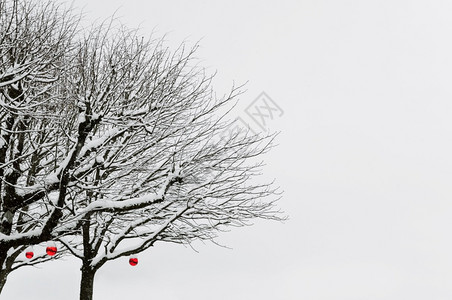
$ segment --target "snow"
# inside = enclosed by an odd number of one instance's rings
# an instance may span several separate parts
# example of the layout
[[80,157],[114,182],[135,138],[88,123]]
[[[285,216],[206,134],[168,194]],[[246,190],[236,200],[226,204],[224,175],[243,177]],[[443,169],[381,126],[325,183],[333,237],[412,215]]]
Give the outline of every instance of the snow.
[[8,168],[4,171],[4,175],[7,176],[11,175],[13,171],[13,169],[12,168]]
[[[165,181],[162,185],[158,193],[147,194],[142,196],[120,201],[110,200],[98,200],[89,204],[88,206],[82,209],[77,212],[77,217],[65,225],[58,229],[62,231],[71,227],[76,221],[82,219],[87,214],[93,211],[104,210],[113,210],[118,209],[125,210],[142,205],[149,205],[160,202],[164,199],[165,190],[175,176],[178,176],[180,171],[179,166],[176,165],[174,173],[170,173]],[[36,229],[28,232],[9,236],[0,233],[0,240],[9,241],[28,237],[39,236],[41,233],[41,229]],[[49,195],[49,199],[53,204],[57,198],[57,193],[53,193]],[[56,177],[56,171],[47,177],[47,180],[58,180]],[[40,188],[44,188],[41,185],[36,185]]]
[[23,233],[19,233],[12,235],[6,235],[2,233],[0,233],[0,240],[5,241],[10,241],[19,240],[23,238],[27,238],[36,237],[40,235],[42,231],[40,229],[36,229],[31,231]]
[[147,204],[151,204],[160,201],[163,197],[164,190],[162,189],[156,194],[148,194],[143,196],[121,201],[107,200],[98,200],[94,202],[89,204],[86,208],[82,210],[82,214],[92,211],[100,210],[121,209],[127,209],[136,206]]
[[[30,74],[28,73],[24,73],[19,76],[13,78],[13,79],[6,81],[4,81],[0,82],[0,88],[10,85],[21,80]],[[2,76],[0,78],[4,78],[15,74],[21,72],[19,71],[15,71],[10,73],[5,74]]]
[[83,112],[79,114],[78,119],[78,124],[80,124],[86,122],[86,117],[84,112]]
[[97,156],[96,156],[95,160],[97,164],[103,164],[105,161],[103,157],[99,155]]
[[85,145],[82,148],[80,153],[80,157],[83,157],[86,153],[86,152],[90,151],[99,147],[106,141],[110,138],[119,133],[119,129],[117,128],[113,128],[108,130],[102,135],[102,136],[96,139],[90,141]]
[[47,195],[49,202],[50,202],[55,206],[57,205],[58,201],[59,193],[57,192],[52,192]]
[[92,120],[97,120],[103,117],[103,115],[102,114],[94,113],[92,115]]
[[146,114],[149,110],[149,108],[148,107],[144,107],[140,109],[136,109],[124,111],[123,115],[126,116],[136,116]]
[[23,196],[27,193],[38,192],[36,191],[42,190],[44,189],[46,185],[51,185],[55,183],[59,182],[58,176],[64,168],[66,168],[75,149],[71,149],[68,153],[65,159],[55,171],[46,176],[45,180],[44,181],[44,185],[40,184],[36,184],[31,186],[25,187],[16,187],[16,192],[19,196]]

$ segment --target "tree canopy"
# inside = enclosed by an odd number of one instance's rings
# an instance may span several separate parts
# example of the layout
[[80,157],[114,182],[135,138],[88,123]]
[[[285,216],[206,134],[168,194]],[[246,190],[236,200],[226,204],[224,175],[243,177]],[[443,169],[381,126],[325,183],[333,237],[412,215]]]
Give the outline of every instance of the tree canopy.
[[95,271],[107,261],[143,251],[159,242],[187,244],[196,239],[211,240],[225,227],[246,225],[253,218],[280,220],[284,218],[274,206],[278,192],[272,183],[259,183],[254,178],[259,175],[262,164],[257,158],[271,148],[274,135],[257,135],[245,132],[217,138],[229,124],[227,110],[240,94],[240,88],[233,87],[229,95],[217,97],[213,91],[212,78],[197,62],[194,56],[197,46],[190,47],[184,44],[173,51],[166,46],[163,39],[143,37],[138,30],[129,29],[113,19],[87,29],[80,27],[80,15],[52,1],[0,0],[0,291],[6,281],[7,275],[17,267],[44,261],[49,258],[38,257],[28,262],[17,257],[29,246],[54,240],[62,243],[67,251],[82,260],[82,273],[91,274],[91,291]]

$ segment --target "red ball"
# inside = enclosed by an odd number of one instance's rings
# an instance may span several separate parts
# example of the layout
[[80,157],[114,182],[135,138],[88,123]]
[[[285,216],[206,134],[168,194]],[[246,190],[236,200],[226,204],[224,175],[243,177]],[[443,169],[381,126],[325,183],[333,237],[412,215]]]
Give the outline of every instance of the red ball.
[[129,260],[129,264],[132,266],[136,266],[138,263],[138,258],[130,258]]
[[57,252],[57,248],[53,246],[50,246],[46,248],[46,253],[50,256],[54,256]]
[[34,255],[35,254],[31,251],[29,251],[25,253],[25,255],[27,259],[31,259]]

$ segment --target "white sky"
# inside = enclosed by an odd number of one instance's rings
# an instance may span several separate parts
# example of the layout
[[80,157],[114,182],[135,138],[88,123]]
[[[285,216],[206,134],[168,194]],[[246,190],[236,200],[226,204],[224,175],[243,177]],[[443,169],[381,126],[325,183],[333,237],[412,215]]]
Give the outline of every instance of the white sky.
[[[209,70],[218,70],[217,85],[219,91],[226,91],[233,81],[242,83],[248,80],[247,93],[243,95],[236,114],[246,119],[244,109],[264,90],[284,111],[284,115],[268,126],[273,130],[280,130],[279,146],[265,157],[267,178],[275,178],[286,194],[279,204],[291,217],[287,223],[257,222],[255,227],[236,229],[219,239],[234,250],[228,250],[209,244],[198,247],[199,254],[178,245],[156,247],[139,256],[140,264],[132,269],[125,259],[109,263],[98,272],[95,284],[95,299],[133,299],[189,300],[270,299],[295,300],[452,299],[451,185],[452,173],[452,89],[452,1],[390,0],[328,0],[268,1],[246,0],[212,1],[74,0],[76,6],[85,7],[88,19],[106,18],[119,8],[117,14],[130,26],[141,25],[144,31],[156,30],[158,34],[169,33],[167,40],[175,45],[186,39],[193,42],[202,39],[198,55]],[[0,299],[78,299],[79,262],[70,260],[43,265],[36,269],[24,269],[12,274]]]

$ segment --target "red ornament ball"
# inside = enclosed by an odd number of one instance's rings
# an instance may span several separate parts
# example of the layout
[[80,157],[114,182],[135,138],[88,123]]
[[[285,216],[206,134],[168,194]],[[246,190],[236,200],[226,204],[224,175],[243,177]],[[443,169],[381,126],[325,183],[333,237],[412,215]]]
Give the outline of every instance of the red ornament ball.
[[54,256],[57,252],[57,248],[53,246],[50,246],[46,248],[46,253],[50,256]]
[[35,254],[31,251],[27,251],[25,254],[25,255],[27,259],[31,259],[34,255]]
[[136,266],[138,263],[138,258],[130,258],[129,260],[129,264],[132,266]]

